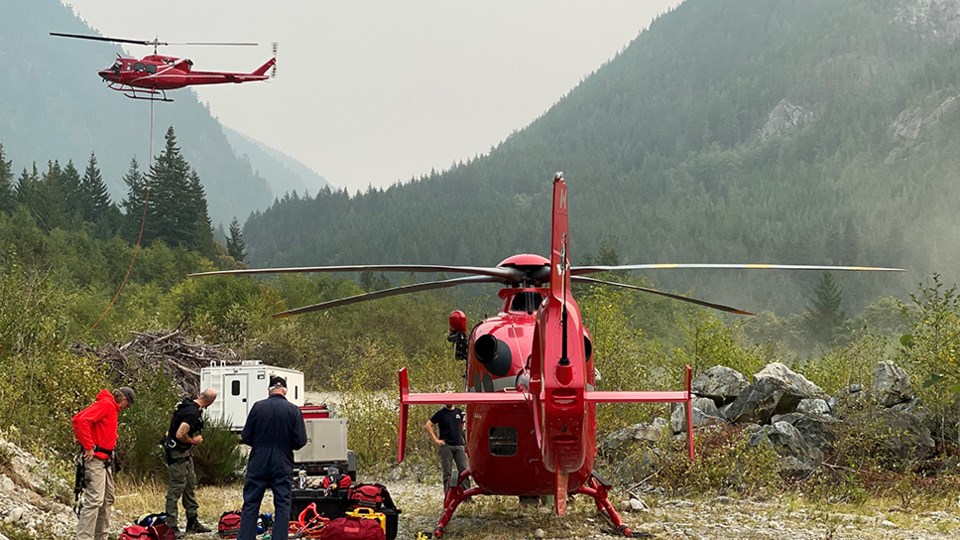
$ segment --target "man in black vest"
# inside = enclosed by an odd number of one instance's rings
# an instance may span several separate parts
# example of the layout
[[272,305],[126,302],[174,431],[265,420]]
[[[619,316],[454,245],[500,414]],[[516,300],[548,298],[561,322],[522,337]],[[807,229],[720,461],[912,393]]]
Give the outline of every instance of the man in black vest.
[[274,498],[274,524],[272,530],[272,540],[287,540],[290,514],[293,467],[293,452],[302,448],[307,442],[305,423],[300,408],[286,400],[286,379],[274,375],[269,382],[269,397],[255,403],[249,413],[241,435],[241,442],[251,446],[243,495],[244,501],[241,516],[241,526],[237,540],[256,540],[257,521],[263,496],[267,488],[271,488]]
[[195,493],[197,483],[192,453],[193,447],[203,442],[202,431],[203,427],[202,410],[208,407],[216,400],[217,392],[214,388],[206,388],[195,400],[186,399],[179,403],[172,417],[168,431],[164,448],[165,458],[168,465],[168,487],[165,510],[168,515],[166,522],[174,531],[177,538],[182,538],[184,534],[178,527],[178,502],[182,499],[187,518],[185,533],[204,533],[212,531],[199,521],[198,512],[199,505]]
[[[467,458],[464,445],[463,427],[465,417],[463,411],[451,404],[446,404],[444,408],[437,411],[425,424],[425,428],[434,443],[438,445],[441,460],[444,490],[456,486],[459,474],[468,468]],[[461,486],[465,490],[471,486],[469,480],[465,480]],[[455,461],[457,468],[457,476],[452,475],[452,466]],[[439,438],[435,433],[433,427],[435,423],[439,429]]]

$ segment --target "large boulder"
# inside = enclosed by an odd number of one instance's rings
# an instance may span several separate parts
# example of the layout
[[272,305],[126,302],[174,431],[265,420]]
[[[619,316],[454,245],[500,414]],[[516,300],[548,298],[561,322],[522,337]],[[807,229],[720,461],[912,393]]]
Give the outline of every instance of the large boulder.
[[809,414],[799,413],[799,407],[797,412],[771,417],[771,423],[786,422],[794,426],[807,442],[824,453],[832,450],[837,437],[835,431],[842,422],[828,415],[816,414]]
[[790,393],[795,395],[802,396],[801,399],[820,397],[825,396],[825,392],[816,385],[801,375],[793,371],[781,362],[774,362],[767,365],[759,372],[754,375],[754,381],[766,378],[775,379],[784,382],[787,386]]
[[611,461],[620,461],[635,453],[639,447],[654,447],[666,436],[665,429],[668,424],[667,419],[656,417],[651,422],[638,424],[620,429],[609,434],[598,444],[598,450],[602,457]]
[[914,396],[909,377],[903,369],[888,360],[876,364],[874,371],[873,393],[881,406],[891,407],[897,404],[910,401]]
[[718,407],[732,402],[749,384],[747,378],[737,371],[721,365],[717,365],[710,368],[697,376],[692,382],[692,391],[699,396],[712,399]]
[[785,414],[795,411],[801,400],[817,397],[824,395],[822,390],[802,376],[794,372],[781,363],[771,363],[755,375],[755,381],[751,384],[727,407],[723,409],[724,418],[734,423],[749,422],[764,424],[775,414]]
[[798,476],[808,474],[817,468],[823,461],[823,453],[805,439],[798,429],[788,422],[779,421],[763,427],[751,438],[749,444],[755,446],[766,443],[770,444],[781,458],[780,469],[783,474],[789,476]]
[[[692,399],[692,419],[694,428],[719,423],[726,423],[716,405],[712,399],[696,397]],[[670,421],[671,429],[674,434],[686,432],[686,412],[685,408],[682,404],[674,407],[672,412]]]

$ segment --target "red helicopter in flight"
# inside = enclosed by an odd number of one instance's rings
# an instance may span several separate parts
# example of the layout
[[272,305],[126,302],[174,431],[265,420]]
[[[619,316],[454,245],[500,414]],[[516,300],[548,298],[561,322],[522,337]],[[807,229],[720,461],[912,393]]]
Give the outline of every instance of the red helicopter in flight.
[[[458,486],[447,490],[443,509],[433,534],[440,539],[460,502],[476,495],[553,496],[557,515],[565,514],[568,495],[581,494],[592,498],[599,513],[611,522],[622,536],[633,536],[607,496],[611,486],[599,476],[593,466],[597,450],[597,403],[684,403],[688,427],[692,424],[691,368],[686,366],[682,391],[597,391],[592,341],[571,290],[571,284],[578,283],[623,287],[671,298],[730,313],[752,315],[746,311],[654,289],[590,278],[588,274],[625,270],[685,268],[903,271],[897,268],[758,264],[648,264],[613,266],[574,266],[570,265],[567,186],[560,172],[553,179],[552,229],[550,259],[531,254],[512,255],[495,267],[432,265],[358,265],[234,270],[200,273],[193,276],[328,272],[386,271],[473,274],[468,276],[390,288],[276,313],[275,318],[312,312],[396,295],[467,284],[498,283],[506,285],[498,294],[503,303],[499,315],[483,320],[467,335],[467,319],[461,311],[450,313],[450,337],[459,342],[458,356],[467,360],[466,390],[458,393],[410,393],[407,368],[399,370],[400,391],[398,461],[404,460],[409,405],[465,404],[469,468],[460,475]],[[686,429],[690,460],[694,457],[692,429]],[[474,486],[464,490],[459,485],[471,476]]]
[[[171,45],[156,39],[150,41],[50,32],[52,36],[118,43],[124,43],[150,46],[154,47],[154,53],[140,59],[123,57],[119,55],[111,67],[99,71],[98,73],[110,89],[121,92],[129,98],[169,102],[173,100],[166,97],[166,91],[196,85],[203,85],[260,81],[267,80],[276,74],[276,43],[273,44],[273,57],[250,73],[207,71],[193,71],[193,60],[157,54],[157,47]],[[257,46],[257,43],[224,43],[190,42],[183,45]],[[268,74],[272,67],[273,73]]]

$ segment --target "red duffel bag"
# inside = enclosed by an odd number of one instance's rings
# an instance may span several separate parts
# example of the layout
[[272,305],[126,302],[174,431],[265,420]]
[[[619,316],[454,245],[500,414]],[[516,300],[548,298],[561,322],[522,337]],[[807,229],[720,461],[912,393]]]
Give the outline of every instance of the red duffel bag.
[[320,540],[386,540],[386,536],[378,521],[374,519],[366,519],[350,516],[346,516],[332,520],[323,527],[320,536]]

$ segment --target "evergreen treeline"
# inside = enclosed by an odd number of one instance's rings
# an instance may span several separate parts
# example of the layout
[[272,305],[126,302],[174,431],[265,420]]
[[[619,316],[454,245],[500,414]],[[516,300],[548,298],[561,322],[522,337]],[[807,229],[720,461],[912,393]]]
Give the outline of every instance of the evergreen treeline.
[[14,178],[12,160],[8,160],[0,143],[0,211],[10,215],[23,212],[45,233],[57,230],[86,231],[92,239],[106,240],[116,236],[136,243],[143,223],[142,245],[149,246],[157,242],[197,252],[214,260],[218,255],[207,207],[206,196],[200,178],[183,156],[172,125],[165,134],[166,146],[147,173],[141,172],[139,162],[134,158],[124,179],[128,188],[127,197],[118,205],[111,200],[95,156],[92,152],[82,175],[70,160],[64,167],[57,161],[48,161],[46,171],[40,172],[34,162],[30,169],[23,168],[18,178]]
[[[624,262],[761,262],[883,265],[909,268],[908,275],[836,275],[854,312],[880,294],[902,295],[933,270],[952,280],[960,255],[944,243],[960,226],[960,191],[953,188],[960,142],[960,109],[948,98],[960,92],[960,44],[929,39],[925,29],[901,17],[902,1],[721,2],[690,0],[656,21],[616,58],[583,81],[540,118],[482,156],[401,185],[355,194],[327,189],[311,197],[286,196],[248,221],[244,231],[251,264],[273,266],[362,263],[430,263],[493,264],[517,252],[547,253],[551,180],[554,170],[564,170],[570,186],[571,251],[576,265],[605,242],[616,246]],[[817,274],[677,271],[648,274],[660,285],[751,310],[803,311]]]

